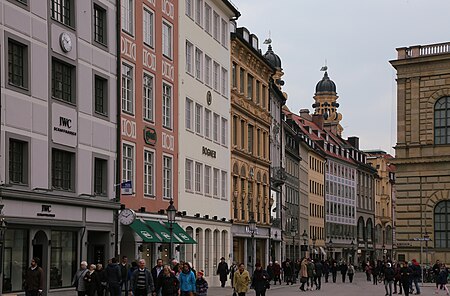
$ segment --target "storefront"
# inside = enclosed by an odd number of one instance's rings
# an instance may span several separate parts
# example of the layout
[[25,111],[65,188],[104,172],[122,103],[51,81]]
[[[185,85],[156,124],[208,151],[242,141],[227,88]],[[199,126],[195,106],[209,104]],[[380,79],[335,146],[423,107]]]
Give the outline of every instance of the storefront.
[[248,225],[243,225],[233,224],[232,228],[233,242],[233,261],[244,264],[247,270],[252,271],[254,270],[254,266],[258,261],[264,267],[268,265],[269,259],[270,233],[270,227],[260,227],[258,226],[253,236],[253,239]]

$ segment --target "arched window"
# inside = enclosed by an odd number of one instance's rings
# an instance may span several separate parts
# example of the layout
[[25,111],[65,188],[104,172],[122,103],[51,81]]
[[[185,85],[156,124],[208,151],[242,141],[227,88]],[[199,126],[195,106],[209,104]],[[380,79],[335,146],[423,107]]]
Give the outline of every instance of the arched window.
[[358,241],[362,241],[366,239],[365,237],[365,233],[364,220],[361,216],[358,220],[358,230],[357,228],[358,234]]
[[386,228],[386,242],[388,245],[392,244],[392,236],[393,238],[392,231],[392,227],[388,225]]
[[435,144],[450,144],[450,97],[443,97],[436,101],[434,109],[434,136]]
[[450,201],[440,201],[436,206],[434,212],[434,233],[435,231],[434,239],[436,248],[450,248]]
[[367,221],[366,225],[366,229],[367,239],[368,241],[372,241],[373,239],[373,224],[371,219],[369,218]]

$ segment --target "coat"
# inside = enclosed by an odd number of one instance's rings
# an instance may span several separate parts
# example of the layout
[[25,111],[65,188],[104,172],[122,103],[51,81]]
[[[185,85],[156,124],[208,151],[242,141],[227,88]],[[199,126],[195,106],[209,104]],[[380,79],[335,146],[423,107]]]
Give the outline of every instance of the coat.
[[180,288],[181,291],[186,292],[195,292],[196,290],[196,281],[195,276],[193,271],[189,270],[186,274],[184,271],[179,274]]
[[276,263],[274,263],[273,272],[275,277],[276,275],[277,277],[281,275],[281,268],[280,264]]
[[84,279],[83,281],[85,274],[89,271],[86,269],[79,269],[74,276],[72,282],[72,287],[73,285],[76,289],[76,291],[86,291],[86,287]]
[[35,267],[37,268],[33,269],[32,270],[30,266],[26,271],[25,276],[25,281],[24,285],[25,291],[30,291],[43,290],[44,282],[44,278],[43,269],[40,267]]
[[107,281],[108,285],[119,285],[121,281],[121,270],[118,264],[114,263],[109,263],[111,264],[108,264],[105,270],[106,276]]
[[244,270],[241,274],[239,270],[234,273],[234,287],[236,292],[239,293],[244,293],[248,292],[249,288],[250,280],[249,272],[246,270]]
[[[147,293],[151,293],[151,292],[155,291],[154,283],[153,281],[153,277],[150,271],[146,268],[144,268],[145,276],[145,285]],[[135,295],[135,290],[137,289],[137,285],[139,273],[140,271],[138,267],[133,273],[131,277],[130,284],[131,290],[133,291],[133,295]]]
[[300,275],[302,277],[303,277],[307,278],[308,276],[308,263],[306,259],[304,259],[301,264]]
[[98,272],[94,270],[92,273],[90,271],[86,272],[83,279],[85,283],[85,290],[87,295],[95,295],[95,291],[96,291],[99,284],[99,277]]
[[267,288],[268,287],[270,278],[266,270],[260,269],[262,270],[255,270],[252,277],[252,283],[251,285],[255,291],[262,292],[260,291],[265,291]]
[[447,284],[448,280],[448,270],[446,269],[441,269],[438,275],[437,276],[436,283],[439,285],[443,285]]
[[162,271],[157,278],[156,287],[156,291],[162,290],[161,291],[161,295],[164,296],[178,296],[178,291],[180,287],[180,283],[178,279],[174,274],[170,273],[170,275],[166,277]]
[[199,296],[207,296],[208,284],[206,280],[202,277],[201,278],[197,278],[196,283],[196,295]]
[[217,275],[221,276],[220,277],[220,281],[222,282],[226,282],[227,280],[227,276],[229,272],[228,266],[226,262],[220,262],[218,265],[217,271]]

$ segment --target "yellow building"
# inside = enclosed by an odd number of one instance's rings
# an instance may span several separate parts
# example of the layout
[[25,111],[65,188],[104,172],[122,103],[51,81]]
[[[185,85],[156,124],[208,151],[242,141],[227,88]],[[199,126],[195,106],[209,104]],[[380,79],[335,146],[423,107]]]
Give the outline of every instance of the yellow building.
[[[233,219],[233,261],[246,263],[248,269],[253,270],[254,263],[259,262],[265,267],[268,263],[270,240],[270,212],[271,202],[269,196],[270,187],[269,180],[270,161],[269,150],[269,135],[271,123],[268,90],[269,81],[274,69],[259,51],[257,37],[249,32],[246,28],[238,28],[231,35],[232,90],[231,95],[232,141],[231,156],[233,175],[232,185],[233,199],[231,212]],[[249,226],[249,221],[253,218],[257,224],[257,230],[253,233],[254,239],[252,240],[252,232]]]

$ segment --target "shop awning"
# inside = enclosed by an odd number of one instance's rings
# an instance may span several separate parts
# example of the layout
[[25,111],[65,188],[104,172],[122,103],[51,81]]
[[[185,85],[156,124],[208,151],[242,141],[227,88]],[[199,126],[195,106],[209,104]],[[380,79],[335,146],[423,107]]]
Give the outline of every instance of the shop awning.
[[[145,222],[160,238],[163,243],[169,243],[171,242],[169,229],[159,222],[160,221],[145,220]],[[172,236],[172,242],[175,243],[179,243],[182,242],[173,235]]]
[[[181,241],[181,243],[188,244],[197,244],[197,242],[190,236],[185,232],[179,224],[175,223],[173,223],[173,232]],[[170,227],[168,222],[165,223],[166,227]]]
[[138,219],[136,219],[130,226],[141,238],[143,242],[150,243],[161,242],[161,241],[148,227],[148,226]]

